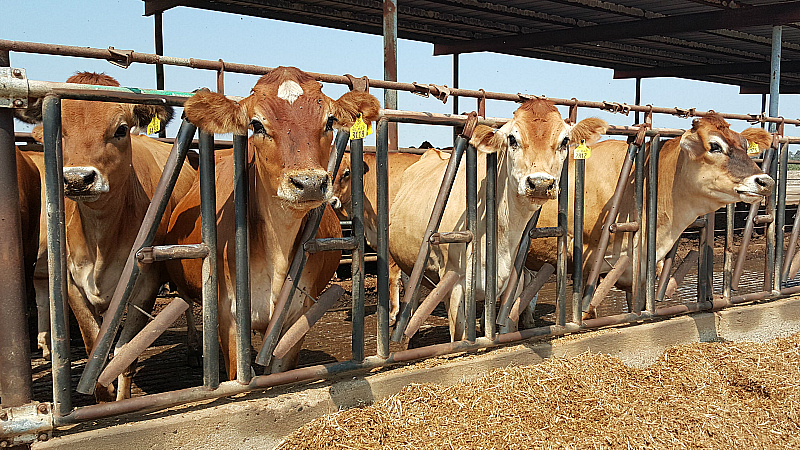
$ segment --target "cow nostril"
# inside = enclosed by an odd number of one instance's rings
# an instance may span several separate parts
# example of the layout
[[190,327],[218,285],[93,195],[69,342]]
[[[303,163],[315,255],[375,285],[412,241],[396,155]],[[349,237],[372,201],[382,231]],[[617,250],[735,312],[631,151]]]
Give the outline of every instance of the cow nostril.
[[299,180],[293,177],[291,177],[290,180],[293,186],[299,190],[303,190],[305,187],[304,183],[303,183]]
[[530,177],[528,177],[527,180],[528,188],[532,190],[535,190],[536,188],[536,184],[534,180]]
[[90,171],[90,172],[84,175],[83,176],[83,181],[85,185],[90,185],[94,182],[96,177],[96,173],[94,171]]
[[328,185],[328,179],[326,176],[322,181],[320,185],[320,189],[323,194],[326,193]]
[[757,184],[761,187],[765,187],[769,186],[769,182],[767,178],[763,177],[756,177],[755,180],[756,184]]

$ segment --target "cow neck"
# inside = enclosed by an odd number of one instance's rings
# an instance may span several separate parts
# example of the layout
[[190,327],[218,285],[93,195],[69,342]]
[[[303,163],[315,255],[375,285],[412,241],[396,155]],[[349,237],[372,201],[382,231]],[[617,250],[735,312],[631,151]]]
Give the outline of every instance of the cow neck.
[[706,213],[711,210],[715,210],[717,206],[715,202],[706,200],[704,196],[696,188],[696,183],[686,179],[688,172],[685,168],[690,162],[689,158],[680,148],[680,138],[675,138],[666,142],[660,150],[659,159],[657,239],[657,260],[662,259],[680,237],[683,232],[698,216]]
[[126,237],[126,230],[138,230],[148,206],[150,200],[134,171],[129,171],[128,180],[120,184],[118,188],[113,187],[98,200],[90,203],[75,202],[77,211],[80,216],[86,238],[98,244],[109,243],[111,248],[117,247],[121,244],[120,239]]
[[[498,153],[497,188],[497,219],[498,223],[497,244],[497,249],[513,249],[512,258],[516,253],[525,227],[533,215],[542,206],[532,203],[528,198],[518,195],[518,190],[508,174],[508,152]],[[481,158],[485,164],[486,155],[481,154]],[[497,276],[501,276],[500,271]]]

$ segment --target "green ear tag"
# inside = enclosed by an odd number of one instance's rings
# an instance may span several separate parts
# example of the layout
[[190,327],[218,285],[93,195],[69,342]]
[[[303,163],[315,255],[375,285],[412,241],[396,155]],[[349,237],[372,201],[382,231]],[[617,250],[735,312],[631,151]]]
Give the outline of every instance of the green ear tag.
[[761,153],[761,152],[757,143],[755,142],[749,142],[748,148],[747,149],[747,153],[748,155],[757,154]]
[[574,160],[584,160],[589,158],[591,153],[591,149],[585,144],[585,140],[582,139],[580,144],[575,148],[574,153]]
[[161,122],[159,118],[154,116],[149,124],[148,124],[146,132],[147,135],[158,133],[161,129]]
[[361,114],[359,114],[356,120],[350,129],[350,140],[362,139],[369,135],[373,132],[371,124],[367,125],[363,120]]

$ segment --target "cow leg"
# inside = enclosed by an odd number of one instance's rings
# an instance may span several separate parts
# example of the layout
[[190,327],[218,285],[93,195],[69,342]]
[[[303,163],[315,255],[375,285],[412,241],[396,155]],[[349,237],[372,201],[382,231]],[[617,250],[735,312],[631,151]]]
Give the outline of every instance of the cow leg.
[[232,315],[229,307],[224,306],[220,301],[219,314],[219,340],[228,376],[228,380],[235,380],[237,375],[236,333],[236,326],[235,319]]
[[465,321],[466,323],[464,304],[464,286],[463,281],[456,284],[452,290],[449,297],[448,312],[449,325],[451,338],[451,342],[459,341],[465,339]]
[[46,259],[44,265],[44,276],[41,275],[39,268],[42,262],[37,262],[36,268],[33,281],[36,301],[38,322],[37,344],[38,348],[42,350],[42,355],[45,360],[50,360],[51,356],[50,327],[49,281],[47,276],[46,265]]
[[186,310],[185,314],[187,325],[187,362],[189,367],[197,368],[202,366],[202,345],[200,341],[200,336],[195,323],[192,305],[194,304],[192,300],[188,300],[190,307]]

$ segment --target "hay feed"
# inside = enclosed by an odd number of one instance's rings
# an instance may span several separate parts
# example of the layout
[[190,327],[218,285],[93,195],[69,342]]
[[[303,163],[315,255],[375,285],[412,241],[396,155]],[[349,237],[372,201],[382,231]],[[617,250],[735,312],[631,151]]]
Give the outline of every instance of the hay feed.
[[308,423],[286,439],[280,449],[441,449],[616,448],[701,449],[800,448],[800,334],[766,343],[699,343],[673,347],[648,369],[627,368],[619,359],[600,354],[585,354],[572,358],[552,358],[538,365],[496,370],[477,380],[452,386],[429,384],[408,385],[397,394],[367,407],[334,413]]

